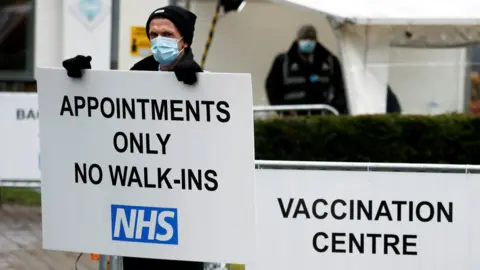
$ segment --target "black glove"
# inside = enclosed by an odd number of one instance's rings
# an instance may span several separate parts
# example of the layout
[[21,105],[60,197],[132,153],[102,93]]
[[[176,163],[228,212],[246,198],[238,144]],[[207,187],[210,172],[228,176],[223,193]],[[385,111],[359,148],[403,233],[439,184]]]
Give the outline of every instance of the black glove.
[[67,75],[72,78],[81,78],[83,74],[82,71],[86,69],[91,69],[91,65],[90,63],[92,59],[91,56],[87,56],[77,55],[76,57],[64,60],[62,64],[63,64],[63,66],[67,71]]
[[186,61],[178,63],[173,70],[178,80],[179,81],[183,82],[188,85],[194,85],[197,81],[197,74],[195,73],[202,72],[203,72],[199,65],[195,62],[193,61]]

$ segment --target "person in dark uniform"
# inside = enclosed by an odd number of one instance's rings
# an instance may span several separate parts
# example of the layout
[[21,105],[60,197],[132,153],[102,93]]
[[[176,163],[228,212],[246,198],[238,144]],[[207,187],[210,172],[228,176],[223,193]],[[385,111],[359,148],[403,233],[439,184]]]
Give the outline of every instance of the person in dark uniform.
[[[317,41],[317,33],[313,25],[305,25],[298,30],[297,34],[297,38],[292,44],[287,52],[277,55],[272,65],[266,80],[266,89],[268,100],[271,105],[295,105],[318,104],[325,104],[330,105],[337,109],[342,115],[348,113],[341,67],[339,59]],[[296,114],[303,114],[300,111]]]
[[[154,10],[146,21],[146,31],[151,43],[152,55],[145,58],[134,65],[130,70],[174,72],[178,80],[186,84],[191,85],[195,84],[197,80],[196,74],[203,71],[195,61],[191,48],[194,34],[194,28],[196,19],[196,15],[178,6],[168,6]],[[151,259],[124,257],[123,262],[124,270],[155,270],[159,269],[172,270],[203,270],[204,266],[203,262],[197,262],[166,260]],[[90,62],[92,58],[88,56],[79,55],[73,58],[63,61],[63,65],[67,72],[68,76],[75,78],[82,78],[82,70],[91,68]]]

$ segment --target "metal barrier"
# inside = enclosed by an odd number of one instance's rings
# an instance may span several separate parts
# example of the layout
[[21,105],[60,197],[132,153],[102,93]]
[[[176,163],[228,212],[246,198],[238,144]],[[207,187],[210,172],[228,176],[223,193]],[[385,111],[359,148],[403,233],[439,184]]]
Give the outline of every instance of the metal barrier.
[[40,180],[12,180],[0,179],[0,188],[3,187],[7,187],[26,188],[39,188],[41,187]]
[[[270,114],[275,112],[296,111],[307,111],[310,116],[311,110],[318,110],[327,112],[336,115],[340,114],[337,109],[329,105],[325,104],[316,104],[312,105],[286,105],[264,106],[254,106],[254,119],[263,118],[267,118]],[[259,113],[263,113],[265,115],[258,116]]]
[[[255,160],[255,168],[259,170],[264,169],[291,170],[291,169],[304,170],[331,170],[354,171],[381,171],[392,172],[396,171],[405,172],[430,172],[453,173],[457,173],[480,174],[480,165],[462,165],[440,164],[420,164],[398,163],[373,163],[365,162],[361,163],[343,162],[326,162],[304,161],[283,161],[261,160]],[[101,255],[98,266],[100,270],[123,270],[123,261],[121,256],[111,256]],[[40,185],[38,180],[24,181],[16,181],[0,180],[0,186],[19,187],[32,188]],[[205,263],[205,270],[211,270],[218,269],[219,264],[209,263]],[[232,269],[228,264],[227,267],[221,266],[224,269]],[[110,263],[107,263],[107,257],[110,257]]]
[[394,172],[392,171],[401,172],[431,172],[454,173],[480,173],[480,165],[463,165],[441,164],[406,163],[380,163],[358,162],[328,162],[306,161],[283,161],[261,160],[256,160],[255,165],[256,169],[297,169],[320,170],[332,170],[355,171],[375,171]]

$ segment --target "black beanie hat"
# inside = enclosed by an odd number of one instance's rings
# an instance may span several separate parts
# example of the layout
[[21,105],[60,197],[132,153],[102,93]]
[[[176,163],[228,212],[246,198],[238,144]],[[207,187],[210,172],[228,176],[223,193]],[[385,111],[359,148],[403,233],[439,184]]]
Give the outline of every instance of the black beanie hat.
[[310,24],[308,24],[303,26],[298,30],[297,34],[297,38],[300,39],[311,39],[316,40],[317,38],[317,32],[314,26]]
[[170,20],[178,29],[183,36],[183,40],[190,45],[192,44],[194,34],[196,18],[197,18],[195,14],[183,8],[178,6],[174,6],[170,5],[165,7],[159,8],[152,12],[147,21],[146,26],[146,32],[149,37],[149,30],[151,21],[156,18],[164,18]]

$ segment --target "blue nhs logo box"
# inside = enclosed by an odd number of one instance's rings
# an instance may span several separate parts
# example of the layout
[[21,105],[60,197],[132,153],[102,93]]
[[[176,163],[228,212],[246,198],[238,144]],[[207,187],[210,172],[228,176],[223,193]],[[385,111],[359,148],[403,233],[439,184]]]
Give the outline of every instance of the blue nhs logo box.
[[112,236],[112,240],[116,241],[149,243],[169,245],[178,245],[178,223],[177,208],[166,208],[150,207],[123,205],[111,205]]

